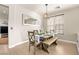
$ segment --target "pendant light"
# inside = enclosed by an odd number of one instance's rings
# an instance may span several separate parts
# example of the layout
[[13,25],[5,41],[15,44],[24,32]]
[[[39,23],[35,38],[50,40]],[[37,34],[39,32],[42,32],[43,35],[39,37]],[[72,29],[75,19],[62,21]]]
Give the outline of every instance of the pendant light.
[[46,10],[45,15],[44,13],[44,18],[47,18],[48,16],[47,8],[48,4],[45,4]]

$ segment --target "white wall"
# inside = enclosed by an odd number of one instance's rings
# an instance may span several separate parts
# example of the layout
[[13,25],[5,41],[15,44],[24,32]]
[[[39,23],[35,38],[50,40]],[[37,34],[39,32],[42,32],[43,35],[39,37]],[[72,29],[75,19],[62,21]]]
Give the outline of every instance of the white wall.
[[64,18],[62,18],[64,21],[64,33],[63,40],[66,40],[76,42],[77,41],[77,37],[76,33],[78,33],[79,31],[79,7],[75,7],[77,8],[67,9],[69,10],[64,10],[51,14],[53,15],[57,14],[64,13],[64,16],[61,16]]
[[[8,7],[6,7],[2,5],[0,5],[0,26],[7,26],[8,24]],[[5,11],[5,12],[4,13],[4,11]]]
[[[36,29],[40,29],[41,27],[40,26],[41,22],[40,18],[41,19],[39,15],[34,12],[30,11],[29,10],[19,6],[20,5],[9,5],[9,47],[11,47],[21,42],[26,41],[28,40],[27,31],[33,30]],[[22,22],[22,13],[29,15],[35,18],[36,19],[38,19],[38,25],[23,25]],[[13,28],[11,31],[11,26]]]
[[8,20],[6,19],[0,19],[0,26],[8,26]]
[[66,12],[63,13],[66,15],[63,16],[64,22],[64,30],[65,36],[64,34],[64,39],[72,41],[77,41],[77,36],[76,35],[79,31],[79,25],[78,27],[79,23],[79,8],[76,8],[72,9]]

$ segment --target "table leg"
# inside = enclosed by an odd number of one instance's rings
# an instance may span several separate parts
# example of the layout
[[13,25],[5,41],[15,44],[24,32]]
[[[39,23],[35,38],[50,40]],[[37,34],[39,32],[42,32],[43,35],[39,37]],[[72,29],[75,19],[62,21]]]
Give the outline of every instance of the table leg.
[[57,43],[57,39],[54,43],[56,45],[57,45],[56,41]]
[[48,47],[49,46],[43,43],[42,44],[42,48],[45,52],[49,53],[49,51],[47,49]]

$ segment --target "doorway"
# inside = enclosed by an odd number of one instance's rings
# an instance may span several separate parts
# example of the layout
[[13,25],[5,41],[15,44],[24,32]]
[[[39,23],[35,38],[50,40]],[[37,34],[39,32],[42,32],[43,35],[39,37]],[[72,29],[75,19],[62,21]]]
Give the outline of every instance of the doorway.
[[4,44],[8,45],[8,21],[9,11],[9,7],[4,5],[0,4],[0,45],[4,45]]

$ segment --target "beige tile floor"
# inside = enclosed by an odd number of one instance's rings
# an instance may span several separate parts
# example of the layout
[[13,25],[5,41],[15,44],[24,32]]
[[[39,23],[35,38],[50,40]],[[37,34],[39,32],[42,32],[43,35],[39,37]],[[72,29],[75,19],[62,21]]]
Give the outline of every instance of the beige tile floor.
[[[51,45],[48,49],[50,53],[49,54],[39,49],[36,49],[36,55],[77,55],[78,53],[77,49],[75,44],[74,44],[63,42],[58,41],[57,43],[59,44],[57,46],[53,45]],[[33,50],[34,52],[33,47],[32,45],[31,50],[29,54],[28,47],[28,43],[24,43],[24,44],[17,46],[13,48],[9,49],[7,45],[0,45],[0,55],[33,55]]]

